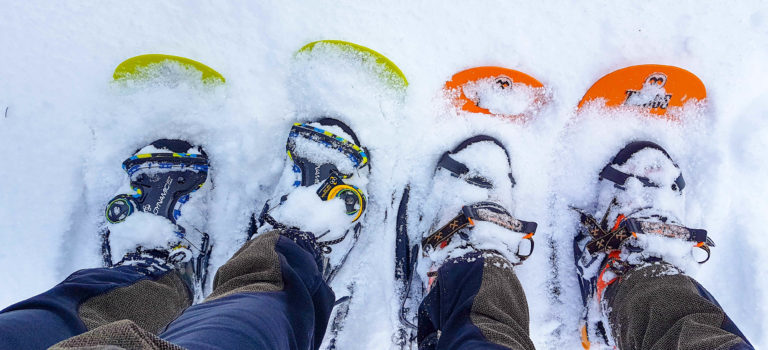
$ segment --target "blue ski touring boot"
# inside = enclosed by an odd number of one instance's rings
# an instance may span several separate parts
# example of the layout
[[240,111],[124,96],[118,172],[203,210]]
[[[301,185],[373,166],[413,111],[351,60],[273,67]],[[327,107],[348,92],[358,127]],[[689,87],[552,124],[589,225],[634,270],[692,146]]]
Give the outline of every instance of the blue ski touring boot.
[[366,188],[370,169],[368,152],[361,145],[354,131],[347,125],[337,119],[323,118],[309,123],[295,123],[290,130],[286,145],[287,158],[285,167],[271,199],[267,201],[258,215],[254,215],[248,233],[249,237],[274,229],[294,228],[314,234],[323,253],[323,277],[329,284],[336,275],[355,245],[360,234],[367,205]]
[[101,234],[103,262],[105,266],[136,264],[147,258],[160,260],[177,267],[195,295],[201,297],[207,277],[208,263],[212,248],[210,237],[205,231],[207,195],[201,189],[208,178],[209,164],[207,155],[202,148],[182,140],[160,139],[136,151],[134,155],[124,161],[122,165],[130,180],[130,188],[126,189],[109,201],[105,210],[106,225]]

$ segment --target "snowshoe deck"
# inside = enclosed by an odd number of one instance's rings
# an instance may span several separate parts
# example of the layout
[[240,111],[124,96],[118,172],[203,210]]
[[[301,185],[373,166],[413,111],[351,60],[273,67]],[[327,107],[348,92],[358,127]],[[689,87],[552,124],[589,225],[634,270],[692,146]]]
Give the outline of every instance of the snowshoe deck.
[[678,116],[668,112],[670,107],[681,107],[690,102],[701,101],[706,98],[706,88],[700,79],[692,73],[684,69],[672,66],[649,64],[627,67],[613,72],[603,77],[594,84],[585,94],[578,105],[579,110],[593,101],[601,100],[607,108],[628,108],[668,118],[674,120],[679,120]]
[[398,66],[385,56],[374,50],[358,44],[339,40],[321,40],[307,44],[298,50],[297,54],[304,53],[311,54],[316,47],[324,46],[352,56],[356,59],[360,59],[365,62],[380,67],[379,77],[391,87],[397,89],[404,89],[408,86],[408,82],[405,76]]
[[[544,92],[544,86],[541,82],[529,75],[519,71],[501,67],[489,66],[471,68],[457,73],[445,84],[444,89],[452,99],[454,106],[464,112],[485,114],[515,120],[521,120],[529,117],[547,101]],[[533,93],[531,98],[520,112],[492,112],[487,106],[483,107],[482,95],[472,89],[473,85],[486,85],[481,87],[512,92],[511,89],[522,87],[530,89]],[[508,99],[515,98],[514,94],[510,93],[503,96]]]
[[174,65],[183,69],[200,74],[200,78],[203,83],[216,85],[225,83],[226,79],[218,72],[202,63],[187,58],[176,56],[161,54],[146,54],[127,59],[118,65],[113,74],[114,81],[125,81],[129,80],[140,81],[145,81],[158,80],[158,77],[171,74],[174,70]]

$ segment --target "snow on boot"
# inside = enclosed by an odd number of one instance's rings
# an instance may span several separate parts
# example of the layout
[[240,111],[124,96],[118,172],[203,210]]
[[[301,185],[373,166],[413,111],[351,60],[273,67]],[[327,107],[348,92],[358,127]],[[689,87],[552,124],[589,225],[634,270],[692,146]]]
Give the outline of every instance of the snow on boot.
[[209,167],[208,158],[202,148],[181,140],[160,139],[137,151],[134,155],[123,162],[123,168],[130,178],[130,194],[119,194],[108,203],[105,213],[107,223],[102,235],[102,253],[105,266],[136,264],[148,259],[165,262],[180,269],[183,276],[193,290],[203,288],[206,280],[208,260],[212,249],[209,236],[204,232],[206,195],[195,192],[206,182]]
[[422,280],[430,286],[437,270],[445,260],[460,257],[471,251],[490,252],[503,255],[513,266],[522,263],[533,251],[533,236],[536,230],[537,224],[516,219],[510,213],[514,205],[511,194],[515,181],[512,175],[509,154],[499,141],[489,136],[478,135],[464,141],[451,151],[445,152],[438,161],[428,201],[423,210],[424,218],[434,218],[430,231],[423,237],[421,245],[425,261],[418,263],[417,270]]
[[[583,315],[582,336],[585,344],[596,341],[610,345],[614,343],[608,331],[603,295],[606,288],[631,269],[663,261],[675,267],[670,273],[678,273],[709,259],[709,247],[715,246],[704,230],[687,228],[680,223],[684,206],[683,190],[685,185],[681,170],[664,149],[655,143],[644,141],[629,142],[601,171],[597,205],[593,215],[585,210],[574,208],[580,215],[581,228],[574,240],[574,253],[585,310]],[[692,252],[692,247],[703,254],[696,256]]]
[[267,201],[258,217],[254,217],[249,236],[275,229],[295,228],[314,233],[318,243],[324,254],[324,279],[329,283],[334,278],[357,241],[361,228],[361,220],[365,214],[367,202],[365,191],[369,169],[367,153],[349,126],[335,119],[325,118],[309,123],[295,123],[290,131],[286,145],[288,161],[271,200]]

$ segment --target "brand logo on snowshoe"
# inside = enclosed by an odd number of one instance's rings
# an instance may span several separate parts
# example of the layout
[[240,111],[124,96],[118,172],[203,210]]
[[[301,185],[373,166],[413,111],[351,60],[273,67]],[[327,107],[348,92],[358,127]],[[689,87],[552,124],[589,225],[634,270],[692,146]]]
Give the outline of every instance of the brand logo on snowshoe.
[[505,89],[511,87],[513,82],[512,79],[506,76],[502,75],[501,75],[496,78],[495,82],[501,89]]
[[171,176],[168,176],[163,187],[163,191],[162,191],[156,204],[152,212],[157,215],[159,211],[161,205],[170,189],[172,183],[172,179]]
[[666,109],[668,106],[672,96],[672,94],[667,94],[664,88],[667,81],[667,76],[662,73],[653,73],[647,77],[640,90],[626,90],[626,98],[623,105],[637,106],[649,108],[657,108]]

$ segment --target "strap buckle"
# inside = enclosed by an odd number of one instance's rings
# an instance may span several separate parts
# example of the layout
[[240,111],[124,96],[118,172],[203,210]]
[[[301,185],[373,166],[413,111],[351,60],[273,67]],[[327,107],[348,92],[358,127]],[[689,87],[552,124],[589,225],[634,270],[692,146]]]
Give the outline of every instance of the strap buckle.
[[474,221],[483,221],[490,222],[514,232],[525,233],[522,241],[529,241],[530,245],[529,251],[525,254],[521,254],[521,249],[522,243],[518,245],[518,250],[515,254],[519,258],[521,262],[528,258],[533,252],[534,248],[533,237],[537,228],[537,223],[519,220],[510,215],[506,209],[497,203],[489,202],[481,202],[470,205],[463,206],[459,214],[443,226],[422,240],[422,246],[426,249],[435,249],[444,247],[449,244],[453,236],[461,230],[475,225]]
[[593,255],[600,252],[608,252],[622,249],[626,241],[631,237],[637,237],[638,234],[655,235],[684,240],[695,243],[694,247],[704,250],[707,254],[706,258],[697,263],[702,264],[709,260],[710,256],[710,247],[714,247],[715,243],[711,238],[707,237],[707,231],[702,229],[692,229],[684,226],[654,221],[650,221],[633,218],[625,218],[621,216],[617,219],[618,223],[613,229],[609,230],[604,229],[593,216],[577,208],[572,208],[580,214],[580,221],[583,227],[587,229],[592,239],[587,243],[586,248],[589,253]]

